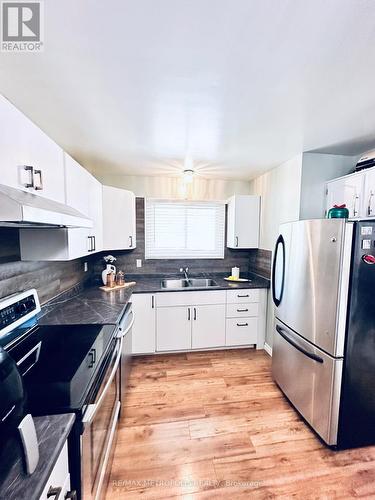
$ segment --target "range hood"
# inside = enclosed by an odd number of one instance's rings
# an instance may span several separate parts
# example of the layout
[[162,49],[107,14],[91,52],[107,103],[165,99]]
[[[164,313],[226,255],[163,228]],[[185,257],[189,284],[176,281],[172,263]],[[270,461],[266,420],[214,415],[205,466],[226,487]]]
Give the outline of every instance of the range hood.
[[0,184],[0,226],[15,227],[39,227],[43,226],[50,227],[65,227],[88,228],[93,227],[93,221],[89,219],[76,210],[66,205],[26,192],[6,186]]

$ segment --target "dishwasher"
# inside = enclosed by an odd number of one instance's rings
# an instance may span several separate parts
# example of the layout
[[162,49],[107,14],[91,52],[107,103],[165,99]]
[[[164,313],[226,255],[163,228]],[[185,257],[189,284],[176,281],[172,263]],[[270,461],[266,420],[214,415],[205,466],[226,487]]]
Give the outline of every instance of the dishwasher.
[[120,370],[121,372],[121,404],[123,405],[126,395],[126,390],[129,378],[131,368],[132,348],[132,329],[135,317],[131,301],[127,305],[118,325],[117,337],[122,338],[122,350]]

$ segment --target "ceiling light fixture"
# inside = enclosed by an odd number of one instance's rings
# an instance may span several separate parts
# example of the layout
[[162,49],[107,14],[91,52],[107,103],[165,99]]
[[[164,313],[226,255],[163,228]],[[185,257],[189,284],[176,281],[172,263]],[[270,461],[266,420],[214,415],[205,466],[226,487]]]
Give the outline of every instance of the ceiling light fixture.
[[183,182],[186,184],[191,184],[193,181],[194,174],[194,170],[190,169],[185,169],[183,172]]

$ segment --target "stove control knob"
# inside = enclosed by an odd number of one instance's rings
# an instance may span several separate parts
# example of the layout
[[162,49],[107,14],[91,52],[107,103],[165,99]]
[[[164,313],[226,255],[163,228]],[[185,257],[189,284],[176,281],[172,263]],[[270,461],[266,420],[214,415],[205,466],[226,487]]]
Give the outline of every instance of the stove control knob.
[[363,255],[362,260],[367,264],[371,265],[375,264],[375,257],[371,255],[367,254],[365,255]]

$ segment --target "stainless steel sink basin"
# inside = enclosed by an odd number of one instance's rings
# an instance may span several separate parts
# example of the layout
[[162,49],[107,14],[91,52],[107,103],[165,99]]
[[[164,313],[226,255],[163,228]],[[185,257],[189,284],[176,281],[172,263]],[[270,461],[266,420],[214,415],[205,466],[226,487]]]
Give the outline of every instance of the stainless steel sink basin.
[[163,279],[161,282],[161,287],[164,288],[176,289],[185,288],[189,287],[189,281],[185,279]]
[[161,282],[161,287],[165,289],[174,289],[189,288],[187,287],[194,288],[205,288],[214,287],[218,286],[216,282],[212,279],[200,278],[192,278],[188,280],[184,279],[163,279]]
[[200,278],[192,278],[188,280],[190,281],[189,282],[192,287],[206,288],[209,287],[214,287],[218,286],[216,282],[212,279]]

